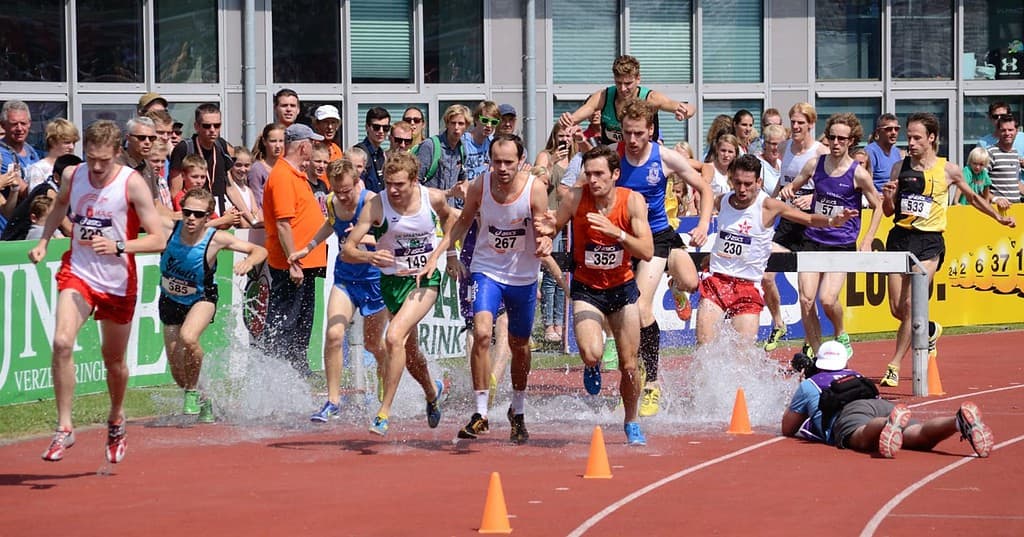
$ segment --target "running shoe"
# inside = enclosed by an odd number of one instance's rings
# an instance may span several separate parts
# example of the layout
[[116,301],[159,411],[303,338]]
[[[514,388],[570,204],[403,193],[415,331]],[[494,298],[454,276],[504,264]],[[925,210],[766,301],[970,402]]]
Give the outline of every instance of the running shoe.
[[679,319],[683,321],[689,321],[692,316],[692,306],[690,301],[690,297],[688,293],[677,288],[673,284],[670,288],[675,301],[675,310]]
[[196,415],[200,413],[200,403],[199,401],[200,395],[198,390],[185,390],[184,394],[183,413],[186,415]]
[[601,370],[599,365],[594,366],[584,366],[583,375],[583,384],[588,394],[595,395],[600,394],[602,382]]
[[514,444],[520,445],[528,442],[529,434],[526,428],[524,420],[524,414],[514,414],[511,405],[506,413],[511,425],[510,436],[510,441]]
[[203,398],[200,403],[200,411],[197,418],[197,422],[207,424],[215,422],[212,400],[207,398]]
[[605,342],[604,351],[602,357],[602,363],[605,369],[610,370],[618,369],[618,353],[614,338],[608,338]]
[[853,357],[854,352],[850,338],[848,334],[844,332],[840,334],[835,337],[835,341],[841,343],[845,348],[847,352],[847,358],[849,359]]
[[62,460],[66,450],[71,448],[75,442],[75,436],[73,431],[66,430],[57,428],[49,446],[42,455],[42,459],[46,461],[55,462]]
[[389,426],[389,421],[387,417],[383,417],[378,415],[379,416],[375,416],[369,429],[370,432],[384,437],[387,433]]
[[326,423],[331,417],[338,417],[340,409],[338,405],[328,401],[326,401],[320,410],[311,415],[310,421],[316,423]]
[[656,386],[648,386],[644,388],[638,413],[642,417],[649,417],[657,415],[660,409],[660,388]]
[[983,458],[989,455],[994,443],[994,437],[991,429],[981,421],[981,412],[974,403],[969,401],[962,404],[956,415],[956,424],[961,435],[961,442],[966,439],[979,457]]
[[433,382],[435,382],[435,400],[426,402],[426,410],[428,425],[431,428],[436,428],[440,422],[442,413],[441,414],[440,406],[444,392],[444,384],[439,378]]
[[486,433],[489,431],[489,424],[487,419],[483,417],[478,413],[474,413],[471,418],[468,424],[458,431],[457,437],[464,439],[474,439],[478,438],[478,435]]
[[631,446],[646,446],[646,438],[641,429],[639,423],[635,422],[625,423],[624,428],[627,439],[627,444]]
[[941,336],[943,332],[943,328],[942,325],[934,321],[929,321],[929,337],[928,344],[929,356],[937,356],[937,341]]
[[108,435],[105,452],[108,462],[116,464],[120,462],[124,459],[126,452],[126,429],[123,417],[119,424],[115,424],[108,422]]
[[801,352],[809,358],[814,359],[815,355],[814,351],[809,344],[805,342],[801,348]]
[[903,430],[910,421],[911,412],[907,406],[902,404],[898,404],[891,411],[887,421],[880,434],[878,449],[882,457],[891,459],[894,458],[902,446],[903,442]]
[[880,381],[880,386],[896,387],[899,383],[899,367],[889,364],[887,368],[886,372],[883,377]]
[[785,325],[781,327],[774,326],[771,331],[764,345],[764,351],[771,352],[778,348],[780,341],[787,335],[787,328]]
[[498,389],[496,376],[492,373],[489,377],[488,400],[488,408],[492,407],[497,394]]

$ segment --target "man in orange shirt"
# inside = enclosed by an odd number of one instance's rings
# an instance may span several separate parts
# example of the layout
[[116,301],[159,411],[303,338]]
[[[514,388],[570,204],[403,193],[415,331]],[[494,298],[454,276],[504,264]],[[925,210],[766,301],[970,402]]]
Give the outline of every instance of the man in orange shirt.
[[[304,376],[311,375],[307,352],[312,329],[316,298],[314,278],[326,276],[326,244],[317,245],[313,239],[323,222],[323,214],[307,180],[305,170],[311,159],[313,139],[321,142],[324,138],[305,125],[296,123],[285,130],[285,153],[272,168],[264,190],[263,203],[271,287],[267,307],[265,328],[256,341],[256,345],[269,355],[286,360]],[[300,261],[290,265],[287,260],[292,253],[307,244],[310,253]]]

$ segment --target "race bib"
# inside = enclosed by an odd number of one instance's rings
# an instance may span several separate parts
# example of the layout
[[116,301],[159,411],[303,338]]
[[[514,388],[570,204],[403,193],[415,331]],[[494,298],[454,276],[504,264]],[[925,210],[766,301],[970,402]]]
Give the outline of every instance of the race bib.
[[90,243],[95,236],[109,237],[110,235],[107,230],[112,229],[112,221],[108,218],[93,218],[75,215],[74,219],[75,227],[74,231],[75,239],[82,243]]
[[405,247],[395,249],[394,253],[396,269],[401,272],[417,272],[425,267],[428,259],[433,250],[433,245],[428,236],[422,238],[403,241],[407,244]]
[[622,264],[624,253],[623,248],[619,245],[605,245],[589,244],[585,246],[584,261],[585,266],[592,269],[601,270],[608,270],[616,268]]
[[828,199],[816,199],[814,206],[814,212],[828,217],[837,216],[839,213],[839,207],[834,200]]
[[746,250],[750,247],[753,239],[749,236],[725,231],[721,231],[715,244],[715,253],[723,257],[741,257]]
[[166,276],[162,276],[161,281],[161,287],[166,294],[179,297],[190,296],[196,294],[198,290],[196,286],[190,282],[176,278]]
[[933,197],[916,194],[910,194],[906,193],[902,195],[900,202],[901,212],[904,215],[909,215],[921,218],[927,218],[931,213],[933,201]]
[[525,250],[526,228],[501,229],[493,226],[488,226],[488,244],[495,250],[499,252],[514,251],[521,251]]

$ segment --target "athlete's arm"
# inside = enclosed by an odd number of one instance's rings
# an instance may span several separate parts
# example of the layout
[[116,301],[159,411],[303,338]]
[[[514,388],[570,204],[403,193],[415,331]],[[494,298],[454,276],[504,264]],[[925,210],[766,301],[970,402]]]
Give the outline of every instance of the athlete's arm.
[[[794,180],[780,189],[779,193],[779,197],[784,200],[793,200],[797,197],[796,192],[800,190],[810,179],[814,173],[818,163],[819,158],[814,158],[807,161],[797,176]],[[810,199],[807,199],[807,206],[801,208],[805,209],[809,208]],[[800,198],[808,197],[810,195],[805,195]],[[802,204],[794,202],[798,206]]]
[[47,217],[41,237],[36,245],[28,253],[29,260],[36,264],[45,257],[48,245],[53,233],[66,217],[69,204],[72,179],[77,166],[68,166],[63,170],[60,186],[50,213]]
[[422,269],[415,274],[417,288],[424,277],[429,278],[436,268],[438,259],[442,251],[447,251],[447,246],[450,242],[449,236],[461,214],[459,210],[448,205],[445,193],[434,188],[422,187],[428,189],[428,198],[435,213],[440,218],[444,235],[438,246],[428,257]]
[[[124,242],[124,253],[158,253],[164,250],[167,240],[159,214],[155,208],[149,187],[137,172],[132,172],[128,177],[126,186],[128,201],[135,211],[141,225],[145,230],[147,234]],[[116,242],[97,235],[93,240],[93,249],[100,254],[117,254]],[[109,251],[102,246],[97,247],[102,240],[108,243]]]
[[236,252],[248,254],[246,258],[235,264],[233,270],[236,275],[245,275],[256,265],[266,260],[267,256],[267,250],[261,246],[256,245],[248,241],[239,238],[230,233],[223,231],[216,231],[211,239],[213,248],[208,248],[206,255],[208,265],[212,265],[218,252],[223,249],[227,249]]
[[386,267],[394,264],[393,252],[386,250],[379,250],[371,251],[360,249],[359,245],[364,236],[369,232],[374,223],[383,221],[383,210],[381,198],[375,197],[367,202],[357,221],[350,231],[341,248],[343,262],[355,264],[371,264],[377,267]]
[[559,120],[560,124],[564,127],[570,127],[590,118],[596,111],[602,110],[605,104],[605,94],[604,90],[598,90],[592,94],[581,106],[572,113],[566,112],[562,114]]
[[872,210],[872,215],[868,227],[858,248],[861,251],[870,252],[875,237],[882,218],[881,204],[881,200],[877,191],[874,186],[873,179],[869,171],[858,165],[856,169],[854,179],[856,188],[863,194]]
[[[538,179],[532,182],[531,199],[531,206],[532,220],[536,221],[541,218],[545,218],[547,214],[548,198],[546,184]],[[553,247],[551,236],[537,233],[535,229],[535,237],[536,245],[535,256],[540,257],[549,256]]]
[[571,187],[561,200],[558,206],[557,212],[553,213],[550,210],[546,211],[543,218],[535,218],[534,223],[536,233],[553,237],[565,226],[575,213],[581,199],[584,188],[590,188],[587,186],[580,187]]
[[[327,239],[333,232],[333,228],[329,221],[325,220],[324,224],[318,230],[314,235],[309,244],[300,249],[292,252],[288,257],[289,264],[295,263],[306,256],[318,245]],[[333,211],[333,208],[328,209]]]
[[960,168],[952,163],[947,161],[945,168],[945,172],[948,180],[948,184],[955,185],[967,198],[970,204],[984,214],[989,216],[1001,224],[1010,227],[1015,227],[1015,219],[1010,216],[1003,216],[991,207],[993,206],[984,200],[967,185]]
[[884,216],[889,217],[895,213],[895,197],[897,189],[899,175],[902,165],[902,161],[896,163],[893,167],[890,173],[890,181],[883,185],[882,194],[882,203],[881,205]]
[[645,261],[650,261],[654,252],[653,239],[647,216],[648,208],[646,201],[641,194],[630,190],[627,204],[627,208],[630,219],[630,224],[633,234],[626,233],[622,245],[632,256]]
[[464,199],[464,205],[458,217],[444,235],[438,247],[439,250],[446,250],[454,248],[454,243],[464,240],[465,235],[479,211],[483,193],[482,185],[484,181],[477,179],[468,182]]
[[652,106],[652,108],[674,114],[676,121],[684,121],[694,115],[695,111],[694,107],[682,102],[671,99],[668,96],[657,91],[651,90],[648,95],[647,100]]
[[860,210],[845,208],[839,214],[829,217],[822,214],[805,212],[793,206],[772,198],[766,198],[763,207],[764,226],[768,227],[772,225],[776,215],[799,224],[810,227],[839,227],[860,214]]
[[714,206],[714,196],[710,184],[702,179],[700,175],[690,166],[687,159],[679,153],[674,151],[662,151],[661,156],[663,163],[670,173],[674,172],[685,180],[691,189],[699,193],[700,202],[699,213],[699,222],[690,232],[692,246],[702,247],[707,239],[707,233]]

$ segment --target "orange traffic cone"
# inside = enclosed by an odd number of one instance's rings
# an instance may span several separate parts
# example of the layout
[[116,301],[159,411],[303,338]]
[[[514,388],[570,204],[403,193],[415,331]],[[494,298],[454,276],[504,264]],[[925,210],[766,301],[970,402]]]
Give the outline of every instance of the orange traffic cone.
[[602,430],[600,426],[596,426],[593,431],[589,454],[585,474],[582,476],[587,479],[611,479],[612,476],[604,442]]
[[492,472],[490,479],[481,524],[478,532],[482,534],[510,534],[512,531],[509,521],[501,483],[500,476],[497,472]]
[[945,394],[940,378],[936,357],[935,355],[930,355],[928,365],[928,371],[927,375],[928,385],[928,391],[930,396],[940,396]]
[[752,432],[743,388],[739,388],[737,392],[730,424],[729,428],[727,432],[731,434],[752,434]]

